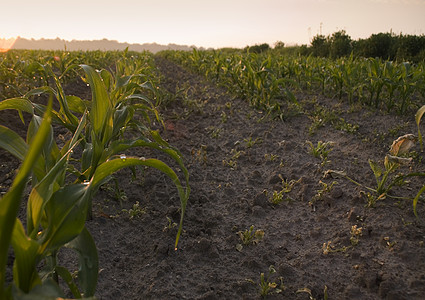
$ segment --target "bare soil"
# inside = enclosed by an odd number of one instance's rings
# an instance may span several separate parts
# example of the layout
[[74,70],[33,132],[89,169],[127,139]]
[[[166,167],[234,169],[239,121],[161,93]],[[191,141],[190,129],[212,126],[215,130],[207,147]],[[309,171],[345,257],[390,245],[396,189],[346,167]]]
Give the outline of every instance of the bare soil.
[[[267,299],[312,299],[324,299],[326,292],[330,299],[425,299],[425,202],[418,202],[418,219],[413,214],[412,201],[388,197],[377,201],[374,207],[367,207],[367,190],[345,179],[326,175],[327,169],[345,171],[348,176],[369,187],[377,187],[368,160],[382,162],[393,140],[402,135],[416,132],[413,112],[407,116],[401,117],[363,108],[353,108],[326,97],[308,93],[296,95],[305,111],[283,121],[270,119],[262,113],[249,107],[246,101],[232,97],[224,90],[173,63],[157,56],[156,61],[163,76],[162,88],[176,94],[175,98],[162,112],[166,126],[161,135],[182,152],[190,174],[191,193],[184,221],[184,229],[177,252],[174,248],[180,205],[174,185],[167,177],[154,170],[139,170],[135,179],[128,169],[115,175],[121,194],[116,195],[113,181],[103,187],[94,199],[94,219],[87,222],[87,227],[95,239],[99,253],[100,272],[96,296],[100,299],[261,299],[260,274],[264,273],[268,283],[277,283],[277,288],[271,288]],[[348,123],[360,126],[354,133],[343,131],[328,123],[311,134],[312,119],[308,117],[319,105],[335,112]],[[19,162],[1,151],[0,186],[4,193],[10,184]],[[327,163],[309,153],[307,141],[317,145],[318,141],[333,142]],[[390,195],[413,197],[424,182],[414,178],[407,186],[395,188]],[[264,238],[244,246],[238,233],[249,229],[253,224],[254,231],[263,230]],[[1,112],[1,123],[25,132],[16,115]],[[279,191],[292,180],[293,185],[279,205],[269,201],[274,191]],[[423,154],[419,153],[411,166],[403,167],[402,171],[424,171]],[[170,163],[167,158],[141,149],[129,154],[159,157]],[[362,230],[354,237],[350,231],[355,225]],[[62,259],[69,263],[74,259],[64,252]],[[69,87],[75,94],[88,92]],[[134,217],[122,209],[133,209]],[[270,265],[277,271],[269,276]],[[277,294],[282,282],[285,289]],[[190,87],[185,94],[181,92],[184,87]],[[333,188],[324,192],[325,184]],[[133,207],[137,200],[140,209]]]

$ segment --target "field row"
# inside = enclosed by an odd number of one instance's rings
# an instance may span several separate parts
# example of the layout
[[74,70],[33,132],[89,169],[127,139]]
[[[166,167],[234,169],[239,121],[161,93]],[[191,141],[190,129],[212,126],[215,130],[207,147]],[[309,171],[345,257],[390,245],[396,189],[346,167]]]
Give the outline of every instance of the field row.
[[281,107],[286,101],[296,102],[295,92],[303,92],[320,93],[327,96],[346,100],[351,104],[357,102],[390,112],[406,113],[410,109],[417,109],[425,100],[425,63],[415,65],[408,62],[400,63],[371,58],[354,58],[353,56],[336,59],[307,56],[282,56],[278,52],[250,53],[214,51],[201,51],[193,50],[193,52],[176,51],[162,52],[162,55],[197,72],[232,91],[236,96],[248,100],[252,106],[263,109],[275,116],[282,117]]

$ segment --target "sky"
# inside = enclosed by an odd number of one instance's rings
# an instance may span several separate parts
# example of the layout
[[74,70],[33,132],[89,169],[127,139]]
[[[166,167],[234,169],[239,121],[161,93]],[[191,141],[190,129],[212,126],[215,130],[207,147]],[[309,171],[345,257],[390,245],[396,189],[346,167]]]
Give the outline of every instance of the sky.
[[254,0],[149,0],[72,0],[3,0],[0,20],[0,38],[11,38],[18,37],[40,39],[60,38],[67,40],[78,40],[107,39],[131,43],[148,43],[193,45],[207,48],[240,47],[268,42],[272,47],[276,41],[283,41],[286,45],[309,44],[312,38],[320,33],[326,36],[340,30],[345,30],[353,39],[366,38],[375,33],[386,32],[421,35],[425,35],[425,0]]

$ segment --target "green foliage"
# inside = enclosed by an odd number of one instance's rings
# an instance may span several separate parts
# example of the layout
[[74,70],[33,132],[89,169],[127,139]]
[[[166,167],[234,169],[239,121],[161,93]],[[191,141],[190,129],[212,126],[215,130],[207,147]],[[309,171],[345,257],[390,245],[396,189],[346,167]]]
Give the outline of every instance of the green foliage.
[[[125,167],[145,166],[155,168],[167,175],[176,186],[181,206],[181,217],[175,243],[176,250],[180,238],[185,210],[190,191],[189,176],[180,152],[162,139],[158,132],[150,129],[152,115],[161,124],[157,110],[151,99],[158,100],[160,96],[147,75],[139,73],[143,65],[125,51],[119,60],[115,61],[116,73],[103,69],[99,71],[88,65],[81,65],[86,81],[92,90],[92,100],[84,100],[78,97],[65,95],[60,81],[72,70],[79,70],[78,66],[71,64],[72,60],[59,66],[50,62],[34,64],[46,79],[46,84],[53,83],[53,87],[47,86],[29,89],[24,96],[0,101],[0,110],[11,109],[28,112],[32,117],[28,127],[26,141],[8,127],[0,126],[0,146],[22,161],[22,166],[11,188],[1,200],[0,221],[2,230],[0,234],[0,298],[44,299],[48,296],[65,297],[58,285],[58,277],[62,278],[75,298],[92,297],[96,287],[98,271],[98,260],[96,247],[90,234],[85,227],[86,218],[91,211],[92,198],[102,184],[116,172]],[[176,163],[184,178],[184,186],[173,169],[164,162],[154,158],[128,157],[122,153],[133,147],[143,147],[157,150],[167,155]],[[60,266],[57,261],[57,253],[63,246],[78,252],[79,259],[78,286],[66,268]],[[31,182],[32,188],[28,198],[26,229],[16,215],[29,174],[33,174]],[[15,255],[13,284],[5,289],[5,272],[8,249],[11,244]],[[52,122],[71,131],[71,136],[60,149],[54,137]],[[51,97],[48,107],[37,103],[31,99],[45,93]],[[142,212],[137,202],[128,212],[130,217],[135,217]],[[137,138],[130,140],[123,134],[130,129],[138,131]],[[69,164],[76,148],[81,148],[82,155],[72,158],[77,163]],[[52,110],[52,98],[57,101],[59,110]],[[39,272],[40,261],[44,261],[45,268]],[[62,74],[58,77],[52,68],[57,68]],[[142,117],[137,119],[133,118],[137,112]],[[78,178],[71,183],[71,174]],[[54,60],[66,59],[64,55]]]
[[[343,30],[327,38],[319,35],[312,43],[315,50],[311,56],[295,56],[281,55],[282,49],[258,53],[232,52],[217,50],[185,52],[173,51],[164,52],[160,54],[190,68],[216,83],[227,88],[230,93],[249,102],[252,107],[262,110],[273,118],[278,118],[282,120],[300,113],[299,104],[295,96],[298,91],[319,92],[327,96],[336,97],[342,101],[347,100],[351,105],[356,103],[405,114],[409,109],[416,108],[425,95],[425,89],[423,84],[424,64],[420,63],[415,65],[405,62],[384,61],[380,58],[362,59],[351,52],[351,40]],[[344,126],[337,119],[336,126]],[[354,125],[347,130],[355,131]],[[321,54],[322,50],[326,55]]]

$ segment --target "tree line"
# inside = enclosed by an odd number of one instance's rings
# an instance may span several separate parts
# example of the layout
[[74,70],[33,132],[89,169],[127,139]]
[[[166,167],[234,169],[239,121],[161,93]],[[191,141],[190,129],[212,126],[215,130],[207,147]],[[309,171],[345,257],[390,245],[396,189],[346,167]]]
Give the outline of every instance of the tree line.
[[[388,33],[382,33],[372,34],[369,38],[354,40],[347,34],[345,30],[341,30],[327,36],[319,35],[314,36],[310,45],[305,45],[290,47],[286,47],[282,41],[275,42],[274,49],[280,51],[285,54],[292,53],[304,55],[312,55],[318,57],[326,57],[337,58],[352,55],[359,57],[367,57],[380,58],[385,60],[400,61],[408,61],[417,62],[425,60],[425,35],[411,35]],[[244,51],[255,53],[263,52],[271,49],[270,45],[265,43],[257,45],[244,47]]]

